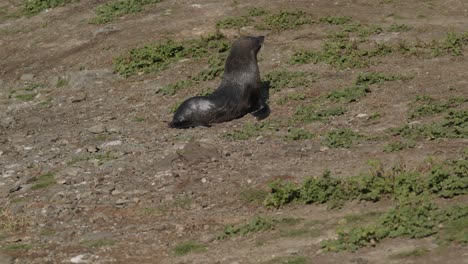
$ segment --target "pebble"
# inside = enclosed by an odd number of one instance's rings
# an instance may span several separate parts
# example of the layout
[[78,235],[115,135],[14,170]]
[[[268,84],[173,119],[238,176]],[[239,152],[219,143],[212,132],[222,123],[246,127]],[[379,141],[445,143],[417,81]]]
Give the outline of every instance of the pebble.
[[94,134],[98,134],[102,133],[106,131],[106,128],[104,124],[98,124],[93,126],[89,128],[88,127],[88,131]]
[[118,205],[122,205],[128,203],[128,200],[126,199],[119,198],[121,199],[116,200],[115,204]]
[[34,74],[28,73],[24,73],[26,74],[22,74],[20,78],[21,81],[32,81],[34,77]]

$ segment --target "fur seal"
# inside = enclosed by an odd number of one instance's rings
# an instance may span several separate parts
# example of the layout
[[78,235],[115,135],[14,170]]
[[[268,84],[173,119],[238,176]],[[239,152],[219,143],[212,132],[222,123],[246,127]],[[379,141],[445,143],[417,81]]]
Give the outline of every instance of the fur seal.
[[186,128],[198,126],[210,126],[215,123],[227,122],[231,120],[240,118],[249,113],[251,113],[259,119],[262,117],[257,113],[266,112],[270,113],[261,90],[262,86],[260,78],[260,74],[257,62],[257,54],[261,47],[264,41],[264,36],[250,37],[241,37],[234,42],[226,61],[221,84],[213,93],[207,96],[198,96],[190,98],[183,102],[175,112],[172,122],[168,123],[170,128]]

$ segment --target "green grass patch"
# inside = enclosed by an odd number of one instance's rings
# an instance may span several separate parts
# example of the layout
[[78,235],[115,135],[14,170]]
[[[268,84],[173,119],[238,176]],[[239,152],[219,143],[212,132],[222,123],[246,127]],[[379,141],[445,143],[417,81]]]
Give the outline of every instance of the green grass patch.
[[274,71],[269,73],[264,76],[264,82],[266,82],[269,87],[271,92],[274,93],[286,88],[290,88],[303,87],[316,80],[316,75],[309,73],[301,71],[294,71],[296,72],[280,70],[278,71]]
[[403,80],[407,80],[412,78],[412,76],[403,76],[399,74],[389,74],[374,72],[370,72],[366,73],[360,73],[357,78],[355,82],[356,85],[367,85],[378,84],[389,81]]
[[23,9],[23,13],[27,16],[32,16],[37,14],[47,9],[49,9],[65,5],[72,2],[76,1],[78,0],[26,0],[24,3]]
[[412,27],[405,24],[402,24],[394,23],[390,25],[390,27],[386,30],[389,32],[406,32],[412,29]]
[[267,14],[268,13],[265,9],[256,7],[255,7],[248,9],[248,16],[253,17],[262,16]]
[[342,25],[347,23],[351,21],[352,18],[348,16],[327,16],[319,19],[319,22],[322,23],[332,25]]
[[415,140],[420,139],[427,139],[431,140],[439,138],[468,138],[468,110],[457,110],[459,111],[452,110],[445,116],[444,120],[437,122],[433,122],[429,124],[408,124],[404,126],[399,128],[391,129],[393,135]]
[[19,243],[13,243],[15,244],[6,245],[2,247],[3,250],[8,251],[28,250],[33,248],[33,246],[29,244]]
[[303,264],[310,263],[310,259],[308,257],[302,256],[288,256],[284,257],[277,257],[265,262],[261,262],[261,264]]
[[190,253],[193,253],[206,251],[206,247],[205,245],[195,241],[187,241],[179,244],[174,247],[173,251],[175,256],[181,256],[186,255]]
[[353,143],[362,136],[348,129],[337,129],[339,130],[334,130],[327,133],[324,138],[322,142],[322,145],[332,148],[348,148],[352,147]]
[[358,43],[347,38],[333,38],[335,39],[328,40],[324,43],[320,51],[307,50],[295,52],[288,62],[291,64],[298,64],[317,63],[321,62],[332,65],[334,67],[339,69],[352,68],[357,68],[369,66],[371,63],[371,58],[386,55],[393,52],[393,48],[384,44],[378,44],[374,47],[369,49],[360,48]]
[[292,117],[290,122],[293,124],[305,124],[319,121],[323,122],[327,122],[331,117],[343,115],[347,111],[341,106],[333,106],[323,109],[319,110],[317,105],[306,105],[300,104],[296,109]]
[[447,198],[468,193],[468,156],[459,160],[447,161],[441,164],[435,165],[428,171],[423,174],[417,171],[409,170],[405,170],[395,167],[386,172],[379,162],[374,162],[370,164],[374,167],[370,172],[348,177],[343,179],[331,177],[330,172],[326,171],[322,177],[316,178],[311,177],[304,180],[302,184],[296,184],[285,181],[276,181],[269,184],[270,192],[263,203],[267,206],[276,207],[280,207],[293,202],[301,202],[306,204],[317,203],[327,203],[331,208],[340,206],[346,201],[355,200],[376,202],[385,197],[401,198],[413,195],[420,195],[424,194]]
[[400,140],[402,141],[398,141],[392,142],[384,146],[383,152],[393,152],[400,151],[406,149],[414,148],[416,146],[416,142],[415,142],[412,140]]
[[351,23],[343,26],[342,29],[343,32],[352,33],[356,33],[358,37],[362,38],[367,37],[371,35],[382,33],[383,31],[382,27],[381,27],[377,25],[365,25],[357,23]]
[[34,100],[35,96],[36,98],[37,93],[26,93],[24,94],[19,94],[15,95],[15,97],[16,99],[24,102],[28,102]]
[[275,226],[275,220],[258,216],[253,218],[245,224],[237,225],[227,225],[221,233],[217,237],[218,240],[220,240],[235,236],[243,236],[252,233],[262,232],[264,231],[273,230]]
[[267,28],[272,30],[279,31],[289,30],[298,28],[299,26],[312,23],[312,21],[307,13],[297,10],[291,10],[289,11],[283,10],[277,13],[269,15],[264,18],[264,22]]
[[347,103],[356,102],[360,99],[364,97],[369,93],[371,92],[371,91],[367,85],[355,85],[350,87],[333,91],[328,94],[326,98],[334,102],[342,102]]
[[110,22],[124,15],[129,14],[135,14],[140,12],[144,10],[144,6],[151,4],[155,4],[161,2],[161,0],[119,0],[115,1],[111,1],[102,5],[98,6],[95,11],[96,15],[89,23],[96,24],[105,24]]
[[59,77],[57,81],[56,86],[58,88],[68,85],[69,82],[68,79],[60,77]]
[[80,244],[86,247],[93,248],[98,248],[107,246],[111,246],[115,244],[115,242],[111,240],[107,239],[99,239],[97,240],[85,240],[80,242]]
[[409,118],[417,118],[426,116],[430,116],[447,111],[448,110],[457,107],[466,102],[468,102],[468,98],[460,97],[452,97],[444,101],[440,100],[436,100],[431,97],[427,95],[423,95],[421,96],[417,96],[415,100],[411,103],[411,109],[409,114]]
[[279,105],[283,105],[290,101],[302,101],[306,99],[306,95],[302,93],[290,93],[283,97],[278,100],[277,103]]
[[265,190],[249,188],[241,190],[240,194],[240,198],[244,201],[250,203],[257,204],[261,204],[268,194],[269,193]]
[[235,29],[239,29],[246,26],[250,25],[253,21],[247,17],[240,16],[242,17],[228,17],[217,22],[216,25],[217,28],[226,29],[231,29],[231,28]]
[[316,136],[315,135],[302,128],[292,128],[288,130],[288,134],[285,137],[286,140],[296,141],[297,140],[303,140],[312,139]]
[[443,244],[453,242],[458,243],[464,245],[468,245],[468,216],[466,216],[461,218],[449,221],[442,226],[437,238],[438,243]]
[[263,135],[269,132],[275,131],[278,129],[279,125],[275,123],[267,121],[263,121],[265,122],[259,122],[252,124],[249,123],[244,125],[242,129],[241,130],[237,130],[237,129],[231,132],[229,132],[224,136],[232,140],[246,140]]
[[37,190],[45,188],[50,186],[56,184],[55,178],[53,173],[47,173],[34,178],[32,187],[30,188],[33,190]]
[[401,199],[396,206],[380,217],[376,224],[362,227],[356,227],[338,231],[338,238],[333,240],[325,240],[320,245],[327,251],[355,251],[360,248],[375,244],[386,238],[404,237],[411,238],[421,238],[433,235],[440,232],[440,226],[446,222],[455,221],[459,219],[464,219],[468,217],[468,206],[454,206],[446,208],[439,208],[435,205],[427,201],[427,198],[421,197],[408,197],[410,198]]
[[[114,59],[114,70],[125,77],[128,77],[136,74],[140,74],[154,72],[166,69],[168,65],[183,58],[192,58],[199,59],[207,57],[211,68],[215,66],[219,68],[223,60],[219,54],[225,53],[229,49],[230,45],[227,39],[221,33],[216,33],[196,39],[180,42],[176,42],[172,40],[168,40],[146,45],[142,47],[132,49],[127,53],[119,56]],[[198,77],[202,79],[209,79],[206,77]],[[219,76],[219,69],[215,71]]]
[[178,93],[179,91],[184,89],[191,85],[193,82],[190,80],[182,80],[175,83],[164,86],[164,87],[157,91],[157,93],[164,95],[172,96]]

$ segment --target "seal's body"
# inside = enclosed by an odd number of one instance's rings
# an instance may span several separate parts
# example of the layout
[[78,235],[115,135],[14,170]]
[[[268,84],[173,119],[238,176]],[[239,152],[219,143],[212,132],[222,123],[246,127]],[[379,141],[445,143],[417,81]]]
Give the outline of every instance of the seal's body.
[[258,37],[243,37],[235,41],[232,46],[230,53],[226,61],[221,84],[211,95],[193,97],[183,102],[176,111],[172,121],[169,126],[175,128],[185,128],[199,126],[209,126],[214,123],[224,122],[239,118],[249,113],[257,112],[267,107],[261,95],[261,83],[259,70],[257,62],[257,54],[263,43],[264,39],[263,35]]

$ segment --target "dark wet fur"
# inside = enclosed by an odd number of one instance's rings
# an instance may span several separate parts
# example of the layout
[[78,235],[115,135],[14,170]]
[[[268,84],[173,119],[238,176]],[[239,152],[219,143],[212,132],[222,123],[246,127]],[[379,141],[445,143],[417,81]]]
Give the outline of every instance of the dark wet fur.
[[224,72],[220,86],[211,95],[193,97],[183,102],[176,111],[172,121],[169,126],[173,128],[185,128],[199,126],[209,126],[214,123],[220,123],[243,117],[246,114],[251,113],[259,119],[269,114],[269,109],[265,102],[267,100],[262,96],[260,76],[257,60],[257,54],[263,44],[264,36],[258,37],[242,37],[234,42],[225,64]]

